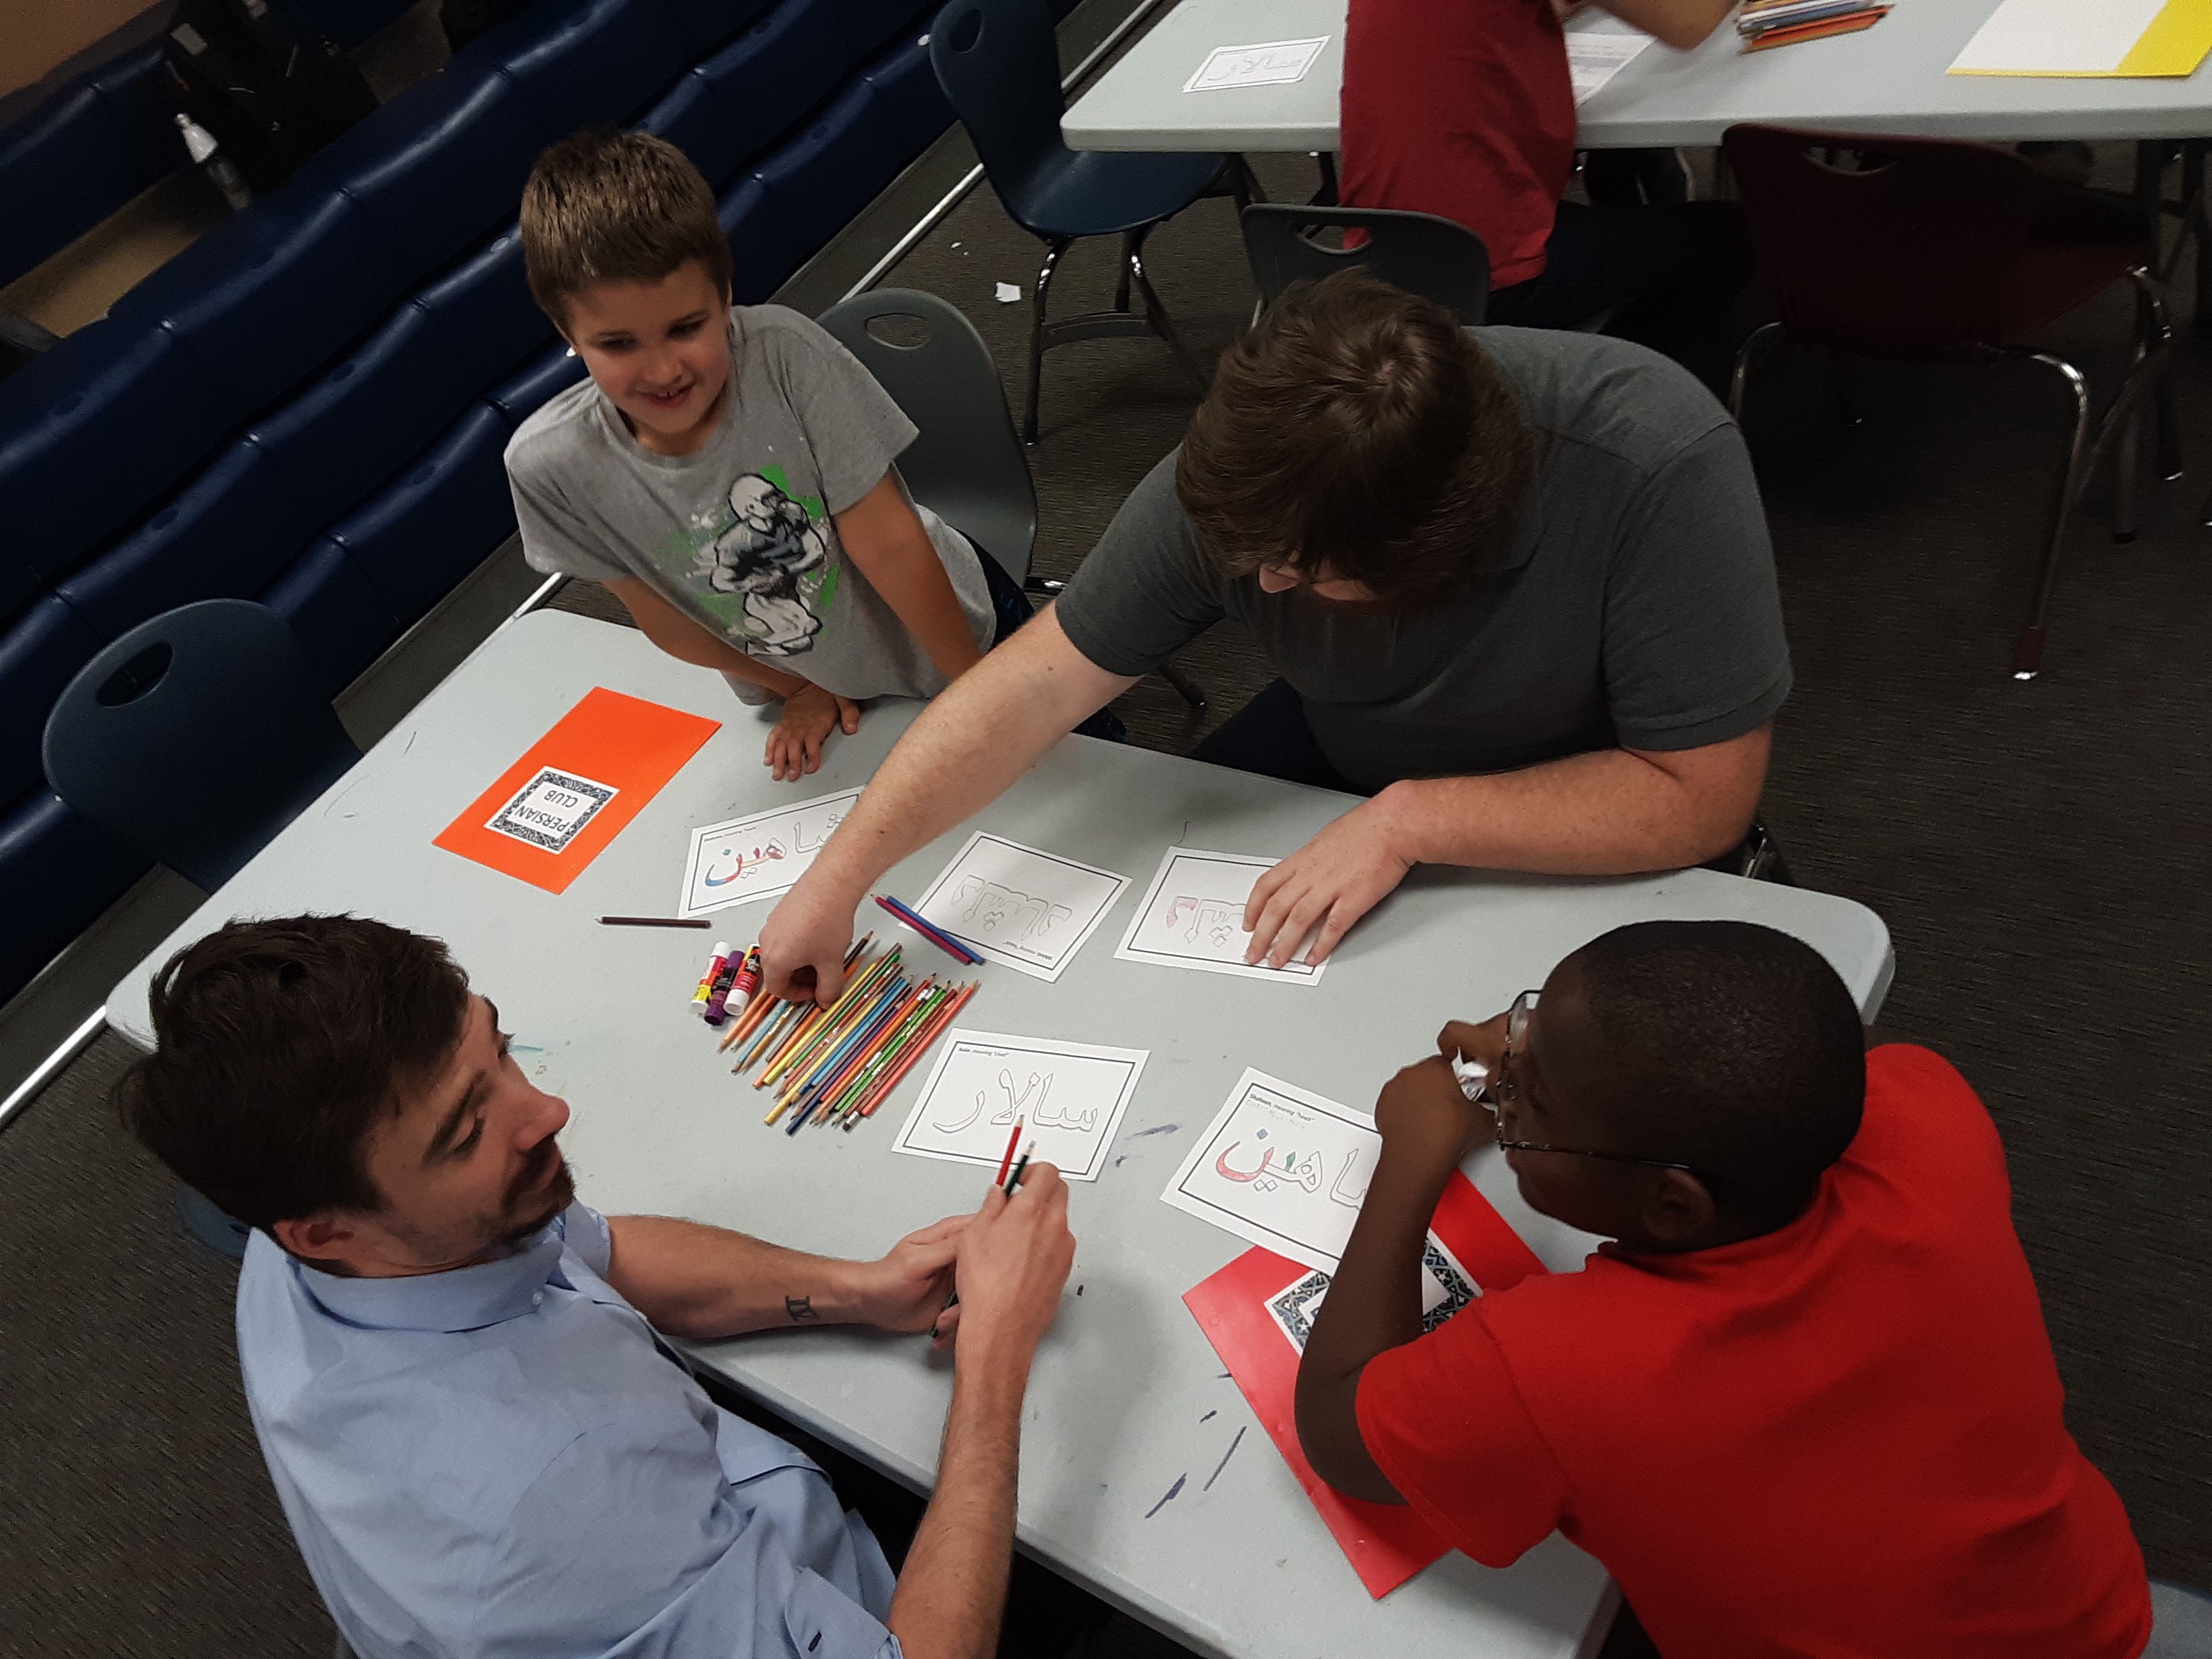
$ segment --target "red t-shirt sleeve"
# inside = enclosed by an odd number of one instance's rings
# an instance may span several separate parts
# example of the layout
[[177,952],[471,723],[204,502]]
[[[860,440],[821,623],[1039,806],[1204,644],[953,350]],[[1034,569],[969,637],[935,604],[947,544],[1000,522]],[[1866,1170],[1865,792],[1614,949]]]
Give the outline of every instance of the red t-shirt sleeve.
[[1525,1407],[1477,1303],[1427,1336],[1378,1355],[1364,1369],[1356,1398],[1357,1419],[1366,1449],[1401,1495],[1457,1549],[1488,1566],[1505,1568],[1558,1528],[1568,1499],[1565,1476]]

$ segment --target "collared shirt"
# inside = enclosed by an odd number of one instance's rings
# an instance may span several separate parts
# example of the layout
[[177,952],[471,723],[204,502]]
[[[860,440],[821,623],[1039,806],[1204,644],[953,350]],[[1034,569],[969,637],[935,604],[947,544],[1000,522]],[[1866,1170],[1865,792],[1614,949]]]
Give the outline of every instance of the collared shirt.
[[352,1279],[307,1267],[257,1231],[241,1270],[236,1321],[246,1396],[276,1487],[312,1575],[346,1639],[363,1659],[532,1659],[551,1654],[623,1659],[898,1659],[899,1645],[884,1627],[895,1581],[879,1547],[856,1514],[844,1513],[821,1469],[794,1447],[715,1407],[605,1279],[612,1239],[602,1217],[578,1203],[513,1254],[490,1262],[416,1278]]
[[1057,624],[1080,653],[1110,674],[1149,673],[1224,617],[1240,626],[1297,695],[1316,744],[1338,774],[1366,792],[1402,779],[1496,773],[1615,746],[1666,752],[1728,742],[1771,721],[1790,688],[1788,650],[1765,520],[1743,441],[1724,410],[1686,369],[1628,342],[1561,331],[1481,327],[1468,331],[1512,387],[1534,450],[1534,472],[1511,535],[1468,553],[1464,582],[1417,610],[1376,616],[1295,591],[1267,593],[1254,576],[1226,576],[1206,549],[1176,497],[1173,453],[1136,487],[1054,605]]

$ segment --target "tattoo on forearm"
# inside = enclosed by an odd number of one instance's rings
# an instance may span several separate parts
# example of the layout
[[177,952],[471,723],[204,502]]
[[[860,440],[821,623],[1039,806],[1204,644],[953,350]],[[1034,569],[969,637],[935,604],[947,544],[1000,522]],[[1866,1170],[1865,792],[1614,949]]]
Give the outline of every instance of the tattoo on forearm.
[[787,1316],[792,1322],[819,1322],[820,1316],[811,1306],[811,1297],[794,1297],[786,1296],[785,1305]]

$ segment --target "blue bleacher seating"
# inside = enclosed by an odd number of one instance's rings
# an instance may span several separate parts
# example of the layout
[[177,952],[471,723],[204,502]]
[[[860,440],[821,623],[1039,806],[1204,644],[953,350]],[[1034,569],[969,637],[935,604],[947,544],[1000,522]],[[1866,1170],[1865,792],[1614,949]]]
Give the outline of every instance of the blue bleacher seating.
[[897,168],[884,167],[891,157],[890,137],[876,110],[873,91],[864,80],[856,80],[821,110],[804,132],[763,161],[755,172],[778,210],[779,216],[798,246],[810,248],[820,246],[880,191]]
[[135,49],[70,82],[0,133],[0,284],[10,283],[160,180],[186,164],[187,155],[156,76],[162,51],[158,40]]
[[747,175],[721,198],[718,217],[732,250],[732,294],[738,303],[757,303],[768,298],[794,270],[800,261],[798,246],[779,207],[760,179]]
[[9,690],[0,699],[0,800],[13,804],[44,783],[39,747],[47,711],[71,677],[106,643],[57,595],[45,595],[0,635],[0,684]]
[[0,893],[6,896],[8,927],[0,930],[0,986],[13,989],[27,981],[70,939],[128,890],[149,868],[143,855],[68,809],[42,782],[35,792],[0,811]]
[[253,597],[285,617],[293,624],[317,672],[319,688],[333,697],[375,660],[403,629],[382,596],[339,544],[325,536],[274,582]]
[[497,410],[511,429],[517,427],[549,398],[585,378],[584,363],[562,344],[557,343],[523,370],[487,394],[486,402]]
[[784,0],[732,43],[699,64],[698,73],[728,106],[745,112],[746,157],[759,154],[837,86],[856,56],[851,35],[837,9],[817,0]]
[[512,430],[500,411],[485,402],[474,404],[395,484],[334,527],[330,537],[356,563],[403,624],[412,624],[514,531],[514,514],[502,457]]
[[686,68],[680,31],[660,0],[588,0],[526,48],[508,58],[501,73],[515,83],[550,140],[592,120],[624,123]]

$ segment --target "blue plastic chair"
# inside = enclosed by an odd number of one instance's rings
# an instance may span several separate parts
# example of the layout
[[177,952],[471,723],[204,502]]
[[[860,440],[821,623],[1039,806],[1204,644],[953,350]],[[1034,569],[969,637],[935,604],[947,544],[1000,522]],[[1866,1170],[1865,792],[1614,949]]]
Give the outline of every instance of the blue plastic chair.
[[99,653],[69,682],[46,720],[42,746],[44,769],[51,787],[71,809],[212,893],[360,757],[331,708],[289,623],[266,606],[240,599],[213,599],[182,607],[135,627]]
[[[1296,281],[1320,281],[1340,269],[1358,269],[1407,292],[1431,300],[1450,310],[1463,327],[1483,323],[1491,281],[1486,248],[1476,233],[1453,221],[1429,214],[1389,210],[1255,203],[1243,210],[1239,217],[1251,269],[1263,307]],[[1333,246],[1321,238],[1330,231],[1364,233],[1364,240],[1356,247]]]
[[[1233,193],[1241,210],[1249,191],[1242,159],[1229,155],[1073,151],[1063,143],[1059,125],[1064,109],[1053,19],[1044,0],[954,0],[936,15],[930,36],[930,55],[939,82],[972,140],[1001,203],[1015,222],[1045,242],[1048,249],[1035,289],[1023,440],[1036,442],[1042,355],[1053,345],[1085,339],[1153,334],[1166,343],[1202,391],[1206,379],[1180,340],[1144,271],[1141,246],[1152,228],[1206,194]],[[1076,240],[1105,234],[1122,236],[1122,252],[1114,308],[1048,324],[1048,291],[1060,258]],[[1141,316],[1128,310],[1132,287],[1144,303]]]

